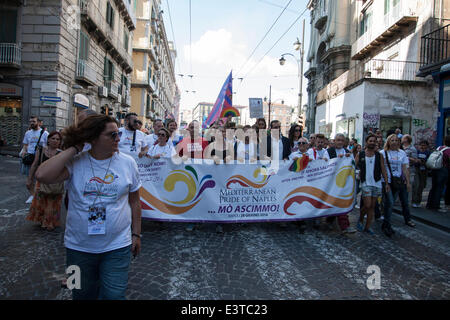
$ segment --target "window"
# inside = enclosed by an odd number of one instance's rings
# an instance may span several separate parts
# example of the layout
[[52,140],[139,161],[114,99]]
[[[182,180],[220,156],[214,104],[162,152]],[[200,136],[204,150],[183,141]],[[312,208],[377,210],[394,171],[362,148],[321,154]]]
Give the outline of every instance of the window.
[[114,17],[115,13],[114,10],[111,5],[110,2],[107,2],[107,7],[106,20],[108,24],[109,24],[112,29],[114,28]]
[[114,64],[106,57],[105,56],[104,63],[104,78],[106,82],[109,82],[114,80]]
[[384,14],[387,14],[390,10],[390,4],[391,0],[385,0],[384,3]]
[[128,50],[129,36],[126,30],[126,26],[124,29],[124,47],[127,52]]
[[360,23],[360,36],[361,36],[371,27],[372,21],[372,11],[365,11],[362,16]]
[[17,14],[17,10],[0,10],[0,43],[15,43],[16,41],[16,36]]
[[154,79],[152,79],[152,70],[150,65],[148,68],[148,79],[149,81],[152,80],[154,81]]
[[79,59],[82,60],[86,61],[88,60],[89,48],[89,37],[87,34],[80,30],[80,38],[79,55]]

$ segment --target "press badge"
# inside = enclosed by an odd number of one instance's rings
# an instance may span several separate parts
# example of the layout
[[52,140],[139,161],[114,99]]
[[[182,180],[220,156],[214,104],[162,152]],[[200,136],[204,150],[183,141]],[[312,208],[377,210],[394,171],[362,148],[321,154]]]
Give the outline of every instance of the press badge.
[[88,219],[88,235],[102,235],[106,233],[106,211],[105,207],[101,206],[90,206],[89,208]]

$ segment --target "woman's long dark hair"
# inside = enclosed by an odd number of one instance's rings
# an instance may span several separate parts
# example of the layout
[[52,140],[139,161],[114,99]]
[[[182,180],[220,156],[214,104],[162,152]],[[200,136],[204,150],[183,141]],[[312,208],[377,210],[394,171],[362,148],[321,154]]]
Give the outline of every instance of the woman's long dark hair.
[[288,138],[289,139],[291,148],[294,146],[295,128],[300,127],[300,137],[298,138],[302,137],[302,127],[300,125],[296,124],[295,124],[291,126],[289,131]]
[[64,143],[64,147],[67,148],[78,145],[88,142],[90,143],[94,140],[99,137],[101,133],[105,130],[107,123],[114,123],[118,124],[116,120],[112,117],[105,115],[101,114],[99,115],[91,115],[84,120],[77,126],[73,125],[63,130]]

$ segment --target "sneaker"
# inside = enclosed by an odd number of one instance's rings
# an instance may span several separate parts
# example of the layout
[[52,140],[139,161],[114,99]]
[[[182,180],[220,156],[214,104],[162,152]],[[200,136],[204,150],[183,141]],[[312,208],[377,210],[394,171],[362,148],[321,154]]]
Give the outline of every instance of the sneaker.
[[34,198],[32,194],[26,201],[25,203],[27,204],[31,204],[33,200],[33,199]]
[[369,229],[365,229],[364,232],[369,234],[370,235],[374,235],[375,234],[373,230],[370,228]]
[[223,227],[221,225],[217,225],[216,228],[216,233],[223,233]]
[[358,220],[357,226],[357,230],[361,232],[363,232],[364,228],[363,224],[359,221]]
[[357,230],[353,227],[349,226],[349,227],[342,231],[342,233],[346,234],[349,233],[355,233]]
[[194,224],[189,224],[185,229],[186,231],[191,232],[194,230]]
[[355,205],[356,210],[357,209],[360,209],[360,206],[359,205]]
[[407,222],[406,221],[406,225],[410,227],[414,227],[413,228],[417,225],[415,223],[410,220]]
[[421,207],[420,204],[417,204],[413,203],[412,206],[414,208],[420,208]]

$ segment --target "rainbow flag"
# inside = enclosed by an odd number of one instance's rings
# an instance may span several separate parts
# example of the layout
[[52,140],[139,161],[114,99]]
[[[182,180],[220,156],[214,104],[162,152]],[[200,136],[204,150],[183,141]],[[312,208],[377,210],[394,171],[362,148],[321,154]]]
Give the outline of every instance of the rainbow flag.
[[299,172],[305,169],[307,166],[309,162],[309,156],[305,154],[301,157],[295,160],[289,168],[289,171],[298,172]]
[[205,129],[213,124],[220,116],[222,109],[225,108],[232,107],[232,71],[229,75],[224,83],[222,88],[214,105],[205,122],[203,122],[202,128]]
[[227,107],[224,106],[221,113],[220,118],[226,118],[229,116],[235,117],[239,117],[240,115],[238,109],[231,106]]

